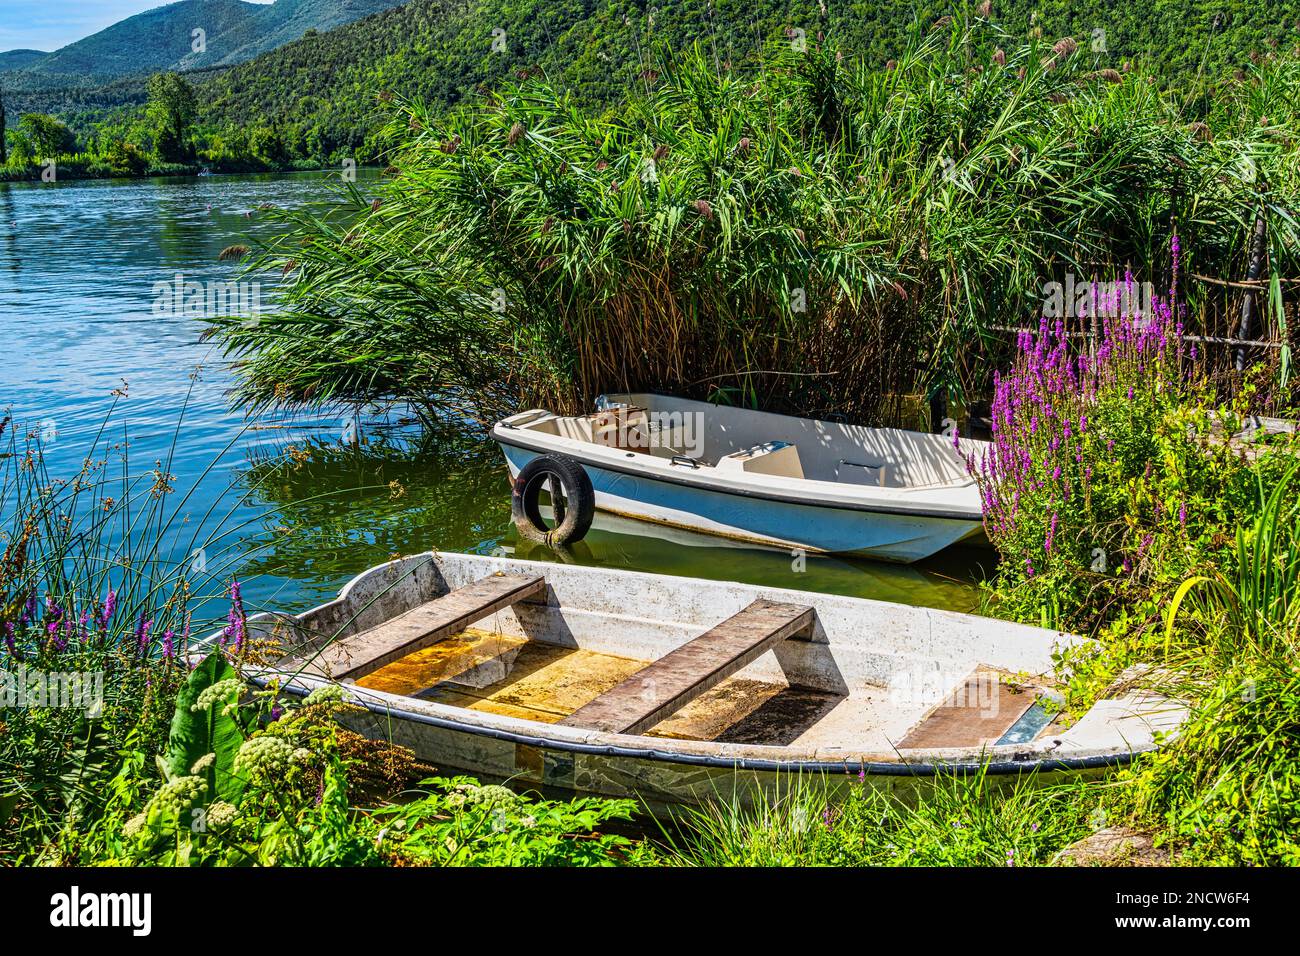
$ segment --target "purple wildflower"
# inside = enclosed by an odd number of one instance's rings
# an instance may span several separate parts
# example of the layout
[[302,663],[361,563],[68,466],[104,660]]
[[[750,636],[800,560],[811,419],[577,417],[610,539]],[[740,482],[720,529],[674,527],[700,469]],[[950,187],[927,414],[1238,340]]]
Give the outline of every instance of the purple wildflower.
[[229,641],[233,641],[235,653],[242,650],[245,637],[245,614],[242,599],[241,586],[237,580],[232,580],[230,592],[231,608],[228,617],[227,627],[223,629],[220,643],[224,647]]
[[148,646],[148,635],[153,622],[152,618],[148,618],[142,612],[135,633],[137,652],[143,655],[146,651]]
[[19,626],[26,625],[35,619],[37,612],[37,598],[34,590],[28,594],[23,610],[20,614],[18,621]]
[[110,587],[105,598],[103,605],[101,620],[101,627],[106,630],[110,623],[116,608],[117,600],[117,593]]

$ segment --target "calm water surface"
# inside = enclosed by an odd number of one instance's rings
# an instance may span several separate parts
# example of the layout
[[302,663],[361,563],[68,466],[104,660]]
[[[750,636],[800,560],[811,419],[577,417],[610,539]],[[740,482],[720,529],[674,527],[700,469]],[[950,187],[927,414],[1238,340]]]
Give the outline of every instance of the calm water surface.
[[[176,562],[191,562],[193,540],[202,543],[213,592],[237,572],[251,607],[304,608],[329,597],[348,577],[395,554],[435,549],[489,553],[516,548],[509,517],[507,474],[497,449],[479,436],[419,436],[392,410],[360,410],[361,443],[344,443],[353,410],[251,420],[229,402],[233,371],[210,343],[201,342],[201,319],[154,315],[157,282],[233,280],[237,269],[217,258],[223,248],[275,231],[258,208],[266,202],[287,208],[329,198],[333,174],[291,174],[48,184],[0,184],[0,406],[47,436],[46,457],[54,477],[75,475],[103,424],[119,447],[109,459],[120,471],[123,448],[134,472],[167,458],[184,527],[165,543]],[[954,550],[913,568],[811,556],[800,573],[785,552],[736,546],[713,538],[602,517],[571,561],[831,592],[963,610],[975,606],[974,579],[991,558],[986,552]],[[263,303],[270,305],[272,290],[264,284]]]

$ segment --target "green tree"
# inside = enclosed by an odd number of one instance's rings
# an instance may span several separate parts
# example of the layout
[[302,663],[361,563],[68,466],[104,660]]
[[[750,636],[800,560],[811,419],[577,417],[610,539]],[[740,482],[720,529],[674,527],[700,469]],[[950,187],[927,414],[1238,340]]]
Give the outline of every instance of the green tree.
[[149,164],[148,158],[140,148],[130,143],[119,140],[113,140],[107,144],[103,151],[104,160],[111,175],[120,177],[141,176],[147,171]]
[[148,102],[145,114],[154,137],[158,159],[168,162],[182,162],[190,157],[190,147],[188,133],[198,110],[193,89],[187,81],[178,74],[170,72],[152,75],[147,84]]
[[0,87],[0,165],[7,165],[6,131],[6,118],[3,99],[3,89]]
[[76,138],[72,131],[60,120],[51,115],[39,113],[26,113],[20,118],[19,131],[25,139],[32,158],[41,160],[76,151]]
[[289,159],[283,135],[277,127],[258,126],[253,129],[249,139],[249,149],[254,157],[264,163],[271,165],[276,165]]

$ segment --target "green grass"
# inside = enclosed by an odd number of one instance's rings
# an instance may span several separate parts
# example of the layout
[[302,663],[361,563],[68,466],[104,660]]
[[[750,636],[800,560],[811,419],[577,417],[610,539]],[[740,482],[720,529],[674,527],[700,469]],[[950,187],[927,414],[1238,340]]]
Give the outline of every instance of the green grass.
[[875,780],[850,778],[847,790],[817,776],[790,777],[749,807],[734,799],[716,799],[702,808],[678,810],[674,825],[663,828],[670,862],[693,866],[1026,866],[1047,864],[1066,846],[1096,830],[1103,822],[1094,791],[1084,784],[1046,783],[1030,775],[1006,781],[982,771],[964,775],[951,774],[916,780],[916,790],[905,799],[888,791],[874,789]]

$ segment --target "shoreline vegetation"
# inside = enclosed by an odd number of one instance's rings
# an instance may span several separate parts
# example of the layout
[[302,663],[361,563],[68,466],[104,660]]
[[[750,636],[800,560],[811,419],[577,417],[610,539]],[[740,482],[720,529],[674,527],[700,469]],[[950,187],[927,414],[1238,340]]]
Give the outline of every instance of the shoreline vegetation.
[[[1008,0],[954,4],[947,0],[885,0],[869,6],[842,7],[799,0],[764,0],[743,4],[682,0],[663,5],[562,3],[539,0],[488,0],[473,4],[410,0],[389,10],[325,31],[306,35],[233,66],[209,66],[215,57],[193,57],[189,22],[176,22],[176,46],[152,49],[147,59],[112,57],[113,40],[105,33],[77,49],[48,55],[0,74],[12,124],[24,113],[53,115],[71,128],[86,151],[106,155],[116,142],[153,154],[155,131],[148,115],[148,74],[129,72],[152,64],[152,72],[179,71],[196,92],[193,144],[214,168],[225,158],[272,168],[282,162],[309,159],[324,167],[382,162],[393,144],[383,136],[382,94],[424,102],[435,114],[451,111],[523,74],[544,77],[596,112],[619,107],[630,90],[644,88],[656,49],[684,50],[700,42],[721,66],[749,69],[766,58],[766,44],[827,41],[871,66],[883,66],[936,28],[959,34],[976,22],[994,23],[1017,40],[1073,36],[1098,69],[1125,67],[1155,74],[1157,85],[1181,98],[1189,121],[1199,120],[1218,87],[1254,60],[1293,47],[1300,6],[1290,0],[1255,6],[1231,0],[1163,0],[1158,18],[1105,0]],[[993,51],[974,47],[969,53],[976,59]]]
[[[994,784],[982,772],[942,775],[912,804],[862,785],[835,803],[817,778],[798,778],[753,808],[726,800],[678,813],[647,839],[614,833],[640,809],[628,800],[557,801],[463,778],[440,778],[401,747],[350,735],[338,725],[339,694],[322,690],[298,706],[271,692],[248,695],[239,670],[258,661],[234,567],[217,574],[230,606],[219,641],[194,668],[181,655],[192,586],[184,573],[102,550],[86,532],[146,501],[161,515],[171,492],[162,467],[103,508],[78,508],[76,495],[105,496],[91,477],[53,484],[40,468],[39,438],[9,431],[0,605],[5,666],[112,672],[103,714],[35,707],[4,714],[0,857],[4,862],[154,865],[1300,865],[1300,474],[1300,438],[1259,428],[1255,415],[1296,419],[1290,353],[1300,252],[1300,61],[1272,53],[1204,96],[1193,120],[1180,100],[1140,70],[1098,69],[1074,38],[1021,42],[980,23],[983,41],[937,29],[886,66],[870,68],[811,38],[753,70],[724,70],[707,49],[666,54],[620,111],[591,110],[537,76],[520,78],[451,113],[393,96],[386,137],[396,145],[377,194],[344,186],[335,205],[277,215],[284,232],[245,259],[247,269],[282,275],[279,307],[256,321],[214,319],[208,332],[239,364],[238,400],[251,410],[390,400],[412,401],[428,424],[481,421],[529,403],[574,412],[600,391],[655,390],[800,414],[935,427],[950,416],[955,447],[983,422],[992,450],[971,463],[999,567],[986,586],[985,614],[1079,632],[1097,643],[1059,661],[1063,722],[1116,688],[1146,687],[1188,703],[1189,722],[1159,750],[1092,782]],[[1044,289],[1082,288],[1072,311],[1045,317]],[[927,399],[928,420],[898,403],[906,393]],[[1149,311],[1134,313],[1142,282],[1156,290]]]
[[[209,333],[240,366],[239,400],[252,407],[400,397],[424,406],[429,419],[450,412],[489,422],[509,408],[543,407],[574,414],[598,393],[649,390],[810,416],[915,427],[903,398],[919,393],[934,425],[990,395],[991,373],[1010,357],[1016,327],[1038,324],[1052,286],[1078,290],[1066,309],[1070,334],[1097,334],[1093,285],[1136,280],[1168,290],[1173,266],[1169,236],[1183,241],[1182,321],[1189,336],[1266,338],[1273,347],[1251,361],[1277,366],[1292,286],[1280,280],[1300,273],[1299,169],[1290,143],[1300,136],[1300,60],[1288,54],[1260,61],[1241,83],[1222,88],[1202,121],[1187,121],[1178,103],[1142,73],[1096,69],[1075,39],[1021,43],[982,23],[980,42],[937,29],[890,65],[873,69],[810,39],[802,51],[780,46],[761,70],[720,70],[708,50],[663,51],[653,78],[617,112],[593,112],[543,79],[527,77],[444,117],[417,102],[392,101],[388,137],[399,141],[381,184],[366,193],[342,189],[336,205],[293,212],[269,211],[284,233],[246,258],[247,268],[279,277],[283,307],[254,325],[216,318]],[[1230,385],[1235,350],[1204,341],[1197,358]],[[1253,411],[1264,414],[1280,399],[1264,387]],[[1265,301],[1265,283],[1276,279],[1281,292]]]
[[[323,168],[313,160],[303,160],[273,165],[239,164],[214,167],[200,162],[186,163],[153,163],[139,167],[139,173],[133,172],[131,167],[116,166],[79,155],[55,157],[55,179],[47,178],[44,164],[34,164],[18,169],[11,167],[0,167],[0,182],[29,182],[38,183],[121,179],[126,180],[197,176],[206,172],[214,175],[237,174],[313,172],[339,174],[339,170]],[[378,167],[356,167],[360,169],[373,169]]]

